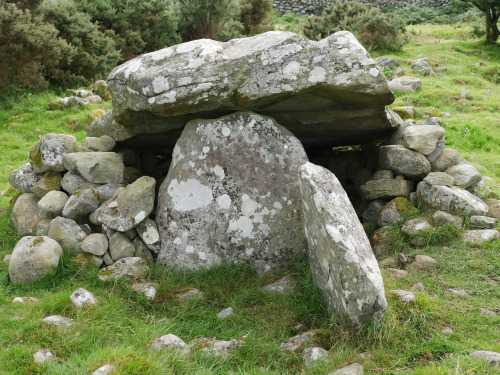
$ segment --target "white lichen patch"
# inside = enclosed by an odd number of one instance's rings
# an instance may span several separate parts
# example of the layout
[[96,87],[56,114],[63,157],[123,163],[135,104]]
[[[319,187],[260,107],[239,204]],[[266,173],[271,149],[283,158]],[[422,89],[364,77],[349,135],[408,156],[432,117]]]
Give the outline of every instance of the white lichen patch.
[[324,82],[326,78],[326,71],[324,68],[316,66],[311,72],[310,72],[308,80],[311,83],[315,84],[320,82]]
[[219,209],[227,210],[228,209],[231,207],[232,200],[228,194],[224,194],[217,198],[217,202]]
[[140,211],[134,218],[134,223],[137,224],[141,223],[146,217],[146,213],[144,211]]
[[213,196],[212,191],[209,187],[202,184],[197,180],[193,179],[189,179],[186,181],[178,182],[177,179],[173,179],[168,187],[168,194],[171,195],[173,208],[178,211],[185,212],[195,210],[209,205],[213,200]]
[[169,90],[170,87],[168,79],[165,77],[158,76],[160,77],[157,77],[152,80],[152,84],[153,90],[155,94],[159,94]]
[[376,68],[371,68],[369,71],[369,72],[373,77],[377,77],[379,74],[379,70]]
[[217,165],[212,168],[210,168],[210,171],[215,175],[221,180],[223,180],[225,178],[225,174],[224,169],[219,165]]

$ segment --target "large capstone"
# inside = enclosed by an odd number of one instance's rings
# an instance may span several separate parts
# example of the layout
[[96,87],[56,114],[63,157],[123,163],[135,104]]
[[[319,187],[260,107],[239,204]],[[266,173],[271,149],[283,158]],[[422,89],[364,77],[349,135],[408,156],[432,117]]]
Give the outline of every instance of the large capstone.
[[301,167],[300,182],[303,205],[304,224],[313,279],[321,291],[330,312],[334,311],[339,318],[350,326],[359,327],[372,320],[379,321],[387,306],[382,277],[376,260],[365,232],[347,195],[337,178],[327,169],[307,162]]
[[316,42],[290,32],[272,31],[254,37],[235,39],[225,43],[206,39],[188,42],[137,57],[115,68],[107,78],[113,98],[113,113],[102,116],[91,125],[88,136],[109,135],[119,141],[127,140],[130,145],[172,149],[184,125],[190,120],[202,118],[215,118],[237,111],[254,111],[273,118],[297,136],[307,146],[352,144],[384,137],[394,130],[395,120],[385,106],[395,100],[383,73],[366,51],[350,32],[342,31]]
[[299,167],[308,159],[298,139],[272,119],[248,112],[239,112],[214,120],[198,120],[188,123],[176,145],[170,170],[160,189],[158,204],[157,223],[161,238],[161,249],[158,258],[161,263],[188,269],[201,269],[224,261],[249,262],[260,272],[286,268],[299,255],[305,252],[306,242],[302,229],[299,184]]

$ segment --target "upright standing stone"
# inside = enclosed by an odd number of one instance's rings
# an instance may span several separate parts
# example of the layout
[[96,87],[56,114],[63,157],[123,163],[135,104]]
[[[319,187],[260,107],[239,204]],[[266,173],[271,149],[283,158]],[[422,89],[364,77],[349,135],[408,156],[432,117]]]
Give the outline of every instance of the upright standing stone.
[[248,112],[239,112],[214,120],[196,120],[188,123],[174,150],[172,165],[167,176],[160,189],[157,220],[162,246],[158,258],[161,263],[189,269],[201,269],[224,261],[249,262],[260,272],[286,268],[299,255],[305,252],[306,242],[301,228],[300,195],[298,180],[300,165],[307,161],[306,154],[298,139],[272,119]]
[[387,305],[384,292],[383,280],[369,241],[350,201],[337,178],[329,171],[322,167],[307,162],[301,168],[300,182],[303,205],[304,224],[309,250],[309,257],[313,278],[325,298],[329,311],[334,312],[343,321],[350,326],[359,327],[373,320],[378,321],[384,313]]

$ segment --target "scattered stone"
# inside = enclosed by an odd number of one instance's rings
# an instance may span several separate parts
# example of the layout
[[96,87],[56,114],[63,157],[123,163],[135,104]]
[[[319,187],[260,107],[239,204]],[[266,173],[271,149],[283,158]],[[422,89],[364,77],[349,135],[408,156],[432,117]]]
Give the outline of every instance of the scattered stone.
[[55,271],[59,263],[60,258],[63,252],[61,246],[55,241],[50,238],[42,236],[38,237],[26,236],[19,240],[12,253],[9,265],[9,275],[10,281],[14,284],[26,284],[37,281]]
[[360,186],[361,194],[363,200],[370,201],[380,199],[391,199],[397,197],[408,197],[414,186],[414,183],[410,181],[393,179],[381,179],[377,180],[371,180],[367,181],[364,185]]
[[72,325],[73,323],[73,319],[68,318],[58,315],[51,315],[53,316],[48,316],[42,319],[43,322],[49,325],[53,325],[60,328],[63,327],[68,327]]
[[91,122],[95,121],[97,118],[105,114],[106,112],[105,110],[101,109],[96,109],[88,113],[88,117]]
[[67,193],[72,194],[76,193],[78,191],[91,188],[97,188],[100,184],[93,183],[78,175],[70,171],[63,176],[61,183],[61,186]]
[[[403,146],[416,151],[424,155],[429,155],[436,149],[438,142],[445,134],[445,130],[443,127],[436,125],[419,125],[417,126],[409,126],[403,129]],[[429,165],[429,172],[430,170],[430,163]]]
[[184,341],[175,335],[171,334],[167,334],[167,335],[162,336],[154,340],[152,344],[153,349],[158,351],[161,350],[170,349],[177,350],[187,348],[188,346]]
[[462,241],[464,242],[479,243],[483,243],[491,241],[495,239],[500,239],[500,231],[493,229],[486,229],[482,230],[469,230],[462,234]]
[[29,303],[33,302],[33,303],[37,302],[41,301],[40,300],[34,297],[15,297],[12,302],[15,303]]
[[452,294],[455,295],[463,297],[466,296],[470,296],[470,294],[466,291],[462,289],[448,288],[447,291]]
[[405,198],[401,197],[398,197],[389,202],[381,211],[379,215],[378,222],[379,226],[383,227],[385,226],[389,226],[393,224],[399,224],[403,223],[405,219],[405,215],[415,210],[415,206]]
[[62,175],[58,172],[48,172],[43,175],[43,177],[34,184],[31,190],[37,197],[41,198],[45,196],[48,192],[53,191],[59,191],[61,188]]
[[417,271],[427,271],[438,266],[438,261],[431,257],[424,255],[417,255],[414,260],[408,267],[409,269]]
[[105,234],[99,233],[92,233],[85,238],[81,243],[81,249],[85,252],[101,257],[105,254],[108,249],[108,240]]
[[482,351],[475,351],[470,355],[473,357],[483,359],[487,361],[490,366],[500,366],[500,353],[498,352],[488,351],[484,351],[480,350]]
[[67,107],[70,107],[74,109],[79,108],[83,108],[87,107],[90,103],[88,100],[75,96],[68,97],[62,98],[57,98],[46,105],[49,110],[60,110]]
[[379,262],[379,266],[384,267],[395,267],[397,264],[396,258],[394,257],[389,257]]
[[49,229],[48,236],[60,244],[64,252],[69,253],[77,253],[81,252],[81,244],[83,240],[88,236],[79,225],[73,220],[61,217],[56,217],[51,223]]
[[112,151],[116,145],[116,141],[112,138],[106,135],[99,137],[86,137],[82,143],[82,147],[84,147],[93,151],[106,152]]
[[430,223],[428,218],[424,217],[417,217],[407,221],[403,226],[401,230],[402,233],[409,237],[415,236],[428,229],[432,228],[432,225]]
[[284,342],[280,346],[280,350],[299,353],[306,347],[311,345],[315,346],[323,341],[326,337],[325,338],[326,333],[320,330],[314,330],[299,334],[290,338]]
[[97,104],[101,102],[102,100],[102,98],[100,96],[96,95],[91,95],[86,98],[89,102],[93,104]]
[[38,173],[50,171],[59,172],[64,172],[68,168],[64,166],[63,159],[65,154],[76,152],[78,147],[77,142],[75,137],[71,135],[57,134],[50,133],[42,137],[30,150],[29,157],[31,165],[34,171]]
[[413,70],[417,70],[422,68],[426,68],[430,69],[432,67],[430,63],[428,62],[429,60],[429,58],[425,57],[417,60],[412,63],[411,68]]
[[189,301],[195,300],[199,300],[204,298],[204,294],[199,290],[195,288],[187,288],[189,289],[183,291],[179,294],[176,297],[179,304],[183,304]]
[[453,149],[444,149],[441,153],[435,160],[435,161],[431,163],[431,170],[434,172],[443,172],[454,166],[459,164],[460,156],[459,152]]
[[347,195],[335,175],[326,169],[307,162],[300,169],[300,184],[303,207],[304,226],[309,249],[309,259],[313,280],[322,293],[329,311],[333,312],[349,326],[358,327],[373,320],[377,322],[383,316],[387,304],[385,298],[383,282],[378,265],[365,232]]
[[425,288],[423,284],[421,283],[417,283],[415,284],[409,288],[411,289],[409,290],[416,291],[425,291]]
[[48,219],[52,219],[56,217],[61,215],[66,204],[68,200],[68,195],[61,191],[50,191],[38,201],[37,205],[38,209],[38,215],[42,218]]
[[99,217],[99,221],[115,230],[122,232],[128,231],[146,219],[153,211],[155,199],[155,187],[156,183],[155,178],[144,176],[117,193],[113,199],[104,206]]
[[414,77],[404,76],[402,77],[396,78],[387,83],[389,87],[393,92],[414,92],[420,90],[422,87],[422,81]]
[[453,333],[453,329],[450,327],[446,327],[442,329],[441,332],[444,335],[449,335]]
[[234,315],[234,308],[233,310],[232,306],[221,311],[217,314],[217,318],[222,319],[229,317],[233,315]]
[[430,163],[425,156],[418,152],[409,150],[401,145],[391,145],[387,146],[383,146],[379,148],[379,164],[381,168],[391,170],[398,174],[400,174],[411,180],[419,180],[426,176],[431,171],[431,167]]
[[416,118],[416,111],[414,107],[410,106],[402,106],[404,107],[400,107],[392,108],[392,111],[396,112],[403,120],[412,119]]
[[498,221],[499,220],[494,218],[483,216],[471,216],[470,219],[470,228],[479,229],[493,229]]
[[329,352],[324,349],[320,347],[310,347],[304,349],[302,359],[303,357],[304,365],[305,369],[310,369],[314,367],[318,362],[319,361],[323,361],[329,357]]
[[22,237],[36,232],[37,225],[41,218],[38,216],[38,205],[39,199],[32,193],[23,193],[16,200],[9,219],[10,224],[17,233],[19,237]]
[[361,364],[355,363],[353,364],[348,366],[337,370],[329,374],[330,375],[363,375],[364,373],[364,368]]
[[139,224],[136,228],[137,232],[149,250],[153,251],[154,253],[158,253],[161,249],[160,237],[156,223],[152,219],[147,218]]
[[22,193],[30,193],[32,188],[37,182],[43,178],[43,174],[34,172],[29,162],[11,172],[8,179],[10,184],[17,190]]
[[297,284],[296,280],[291,276],[287,275],[272,283],[267,285],[262,288],[265,292],[282,295],[288,293],[292,293],[295,291]]
[[238,347],[241,343],[237,340],[233,339],[228,341],[217,340],[213,340],[206,338],[201,338],[194,341],[190,346],[194,346],[194,349],[209,355],[219,356],[225,358]]
[[38,364],[42,364],[47,361],[53,360],[57,360],[57,358],[47,349],[39,349],[33,356],[34,362]]
[[96,306],[98,305],[98,301],[92,293],[85,289],[81,288],[79,288],[70,296],[70,300],[73,305],[78,308],[81,308],[89,306]]
[[115,261],[120,260],[118,259],[133,257],[136,250],[132,242],[128,239],[124,233],[118,232],[114,232],[111,236],[109,240],[109,251],[111,258]]
[[112,152],[84,152],[82,153],[71,153],[65,154],[63,158],[64,166],[69,170],[79,175],[90,182],[102,184],[113,183],[121,184],[123,180],[124,165],[120,155]]
[[485,215],[488,211],[488,206],[476,196],[464,190],[454,187],[428,184],[422,181],[417,186],[417,194],[418,198],[421,202],[421,209],[432,208],[439,210],[460,213],[464,212],[468,214],[477,215]]
[[443,226],[449,224],[450,224],[457,228],[457,229],[461,229],[463,223],[463,219],[459,216],[450,214],[446,212],[442,211],[437,211],[433,214],[434,224],[437,226]]
[[388,268],[388,270],[392,275],[395,279],[402,279],[408,275],[408,273],[406,270],[402,270],[393,268]]
[[142,294],[146,297],[145,298],[151,301],[154,301],[156,296],[157,288],[156,290],[156,285],[152,283],[135,283],[131,285],[131,290],[138,294]]
[[138,257],[127,257],[129,258],[124,258],[117,261],[110,266],[104,268],[99,272],[98,276],[101,281],[105,281],[124,277],[132,279],[137,279],[141,278],[146,277],[149,272],[149,268],[143,259]]
[[390,69],[392,69],[399,66],[399,61],[386,56],[381,56],[376,59],[376,61],[377,65],[381,67],[384,66]]
[[99,202],[97,193],[92,189],[86,189],[77,192],[70,196],[66,203],[62,212],[62,215],[67,218],[75,220],[81,217],[87,216],[87,215],[96,210],[99,206]]
[[112,365],[108,364],[106,364],[98,369],[91,374],[94,375],[107,375],[112,374],[115,370],[115,369]]
[[398,296],[399,297],[399,301],[403,303],[404,305],[412,303],[416,303],[416,299],[414,294],[411,292],[403,290],[391,290],[390,293]]
[[499,316],[500,314],[500,309],[489,309],[481,307],[480,310],[481,313],[488,316],[493,317]]
[[432,185],[434,185],[453,186],[454,182],[454,177],[443,172],[431,172],[422,180],[426,183]]

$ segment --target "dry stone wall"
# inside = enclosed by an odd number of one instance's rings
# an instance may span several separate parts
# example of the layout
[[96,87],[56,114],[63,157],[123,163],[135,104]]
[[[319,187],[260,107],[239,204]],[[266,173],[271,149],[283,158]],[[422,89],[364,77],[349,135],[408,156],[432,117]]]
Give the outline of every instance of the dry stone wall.
[[[315,16],[321,14],[324,8],[328,7],[336,2],[338,0],[273,0],[273,6],[279,13],[281,15],[293,13],[303,15]],[[395,0],[378,0],[374,1],[366,0],[357,0],[362,3],[370,3],[380,8],[385,8],[389,7],[396,8],[403,8],[414,5],[419,6],[429,6],[436,7],[445,6],[452,3],[454,0],[407,0],[403,1]],[[339,0],[343,2],[348,0]]]

